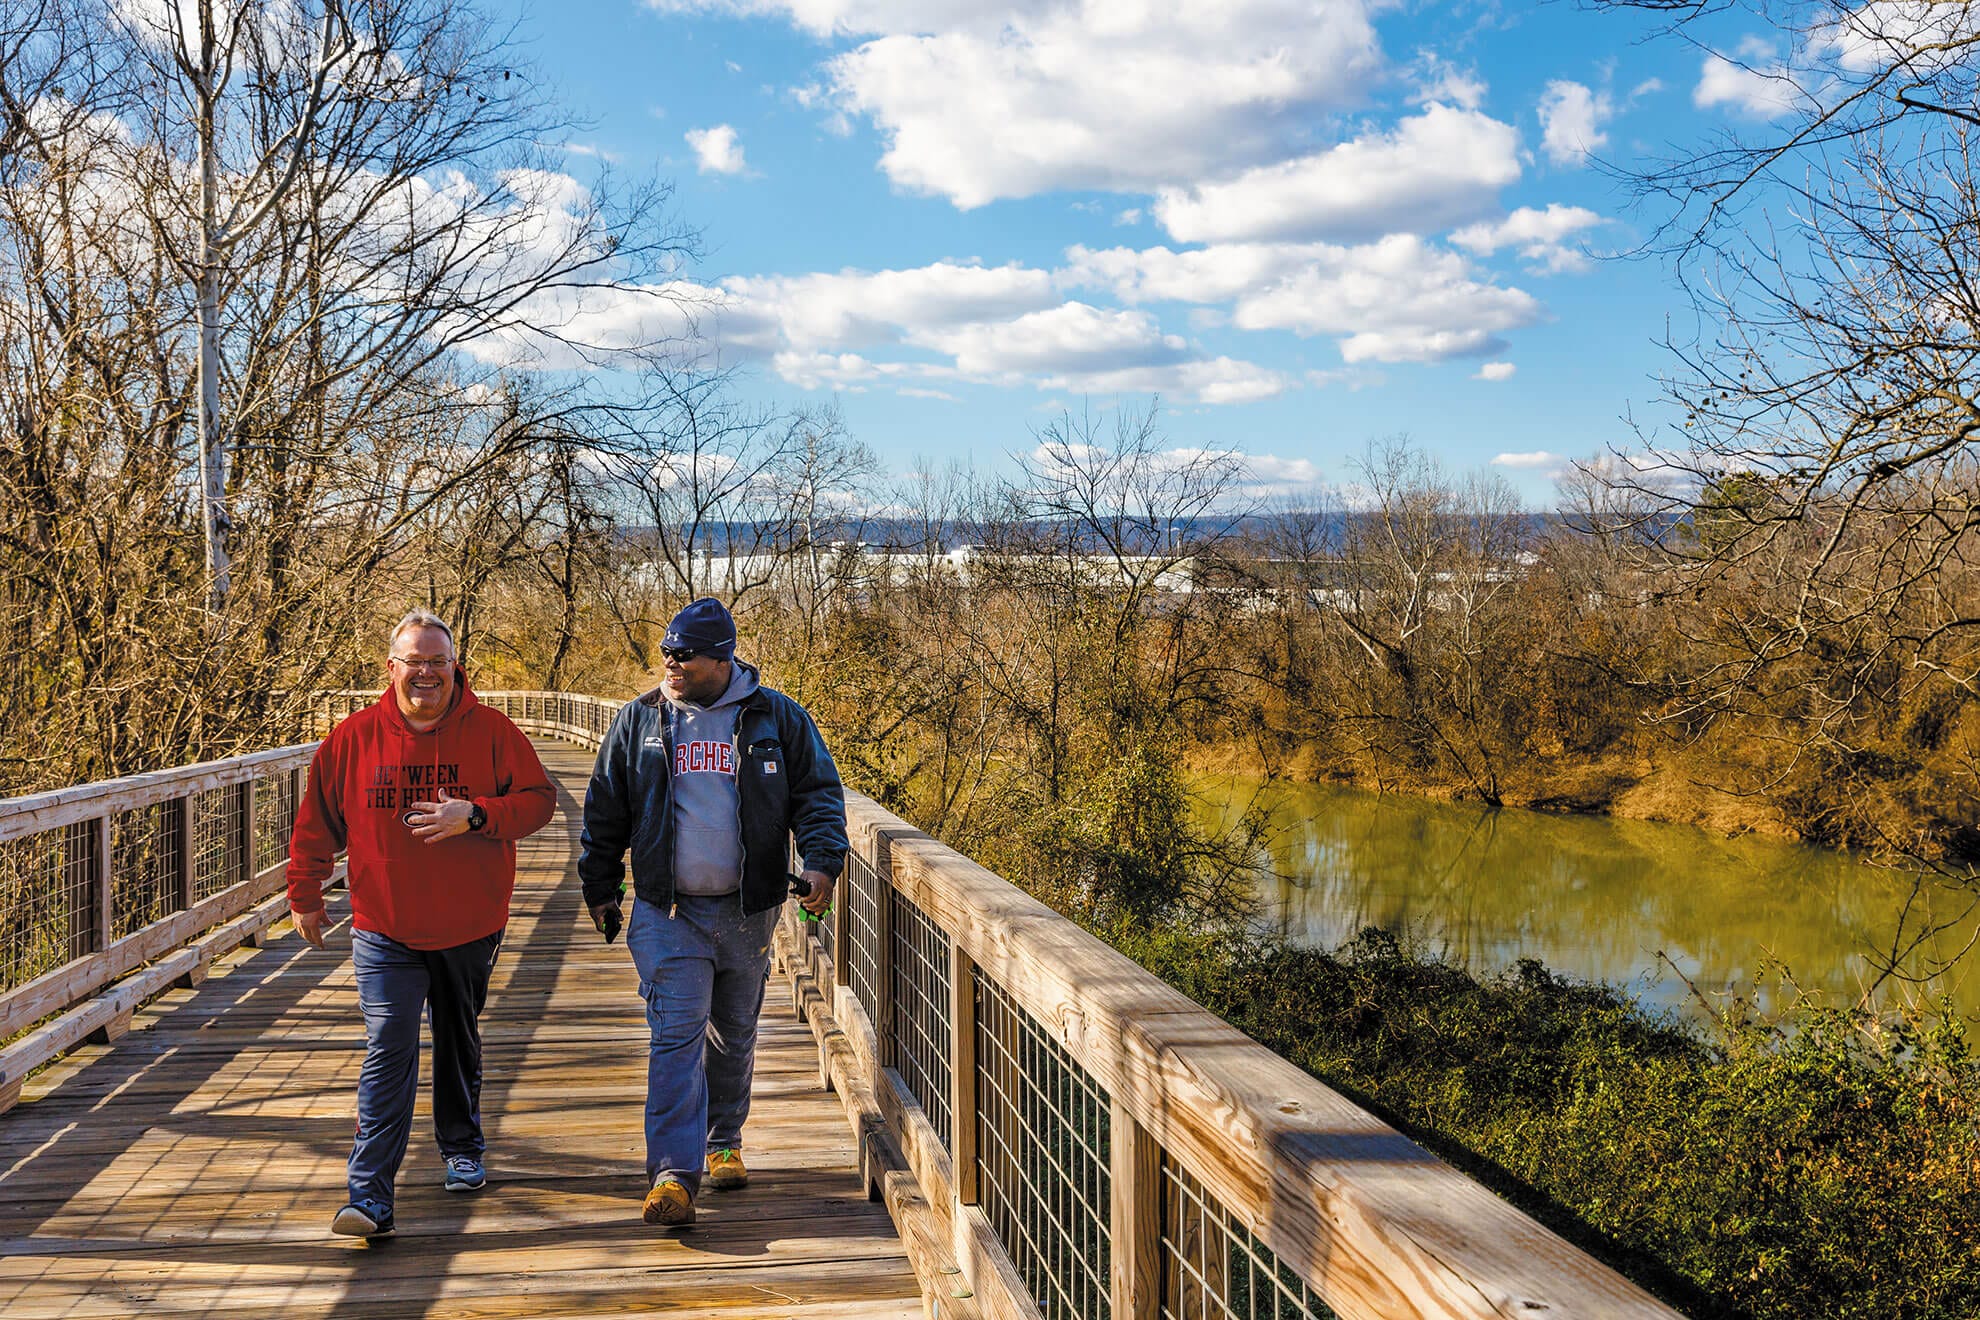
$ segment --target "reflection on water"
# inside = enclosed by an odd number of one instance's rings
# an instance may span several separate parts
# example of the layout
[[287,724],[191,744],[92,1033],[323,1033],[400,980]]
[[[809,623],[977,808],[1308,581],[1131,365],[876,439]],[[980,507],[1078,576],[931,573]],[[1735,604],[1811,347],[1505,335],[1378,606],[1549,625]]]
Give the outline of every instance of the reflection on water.
[[[1702,992],[1750,991],[1759,965],[1771,954],[1803,985],[1853,1002],[1902,932],[1916,932],[1933,919],[1954,924],[1918,949],[1908,963],[1916,970],[1941,965],[1973,939],[1980,916],[1970,895],[1931,886],[1915,897],[1909,879],[1830,851],[1753,837],[1726,839],[1686,826],[1478,808],[1327,786],[1294,785],[1218,776],[1199,780],[1198,790],[1224,810],[1238,810],[1256,794],[1271,816],[1276,867],[1287,879],[1266,895],[1269,921],[1295,941],[1331,949],[1368,924],[1411,933],[1425,950],[1441,951],[1479,972],[1494,972],[1527,955],[1573,977],[1617,983],[1645,1003],[1694,1011],[1685,983],[1658,963],[1661,949]],[[1980,952],[1928,982],[1965,1016],[1980,1016]]]

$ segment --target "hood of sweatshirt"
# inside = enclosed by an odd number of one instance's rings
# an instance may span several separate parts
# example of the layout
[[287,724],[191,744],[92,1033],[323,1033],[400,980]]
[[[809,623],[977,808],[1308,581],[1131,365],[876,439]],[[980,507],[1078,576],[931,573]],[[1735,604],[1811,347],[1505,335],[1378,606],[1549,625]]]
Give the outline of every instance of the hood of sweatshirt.
[[715,700],[705,705],[677,700],[667,692],[664,684],[659,688],[663,701],[681,715],[691,717],[739,704],[755,692],[760,684],[760,673],[757,668],[741,660],[733,660],[730,683]]

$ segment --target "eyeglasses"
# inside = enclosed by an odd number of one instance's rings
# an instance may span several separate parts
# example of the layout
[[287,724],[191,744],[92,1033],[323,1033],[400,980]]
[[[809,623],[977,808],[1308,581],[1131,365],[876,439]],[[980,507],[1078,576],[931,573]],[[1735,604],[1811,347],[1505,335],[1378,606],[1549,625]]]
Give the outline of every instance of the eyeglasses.
[[661,650],[664,660],[685,664],[697,658],[703,652],[692,648],[677,648],[662,646]]
[[416,659],[389,655],[388,659],[401,665],[409,670],[436,672],[444,672],[455,663],[449,659]]

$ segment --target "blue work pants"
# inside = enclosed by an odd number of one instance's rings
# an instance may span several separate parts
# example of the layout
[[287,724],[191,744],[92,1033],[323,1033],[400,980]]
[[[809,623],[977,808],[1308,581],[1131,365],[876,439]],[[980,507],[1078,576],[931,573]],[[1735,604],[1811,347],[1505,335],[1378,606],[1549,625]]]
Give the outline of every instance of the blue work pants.
[[635,901],[626,941],[638,972],[650,1033],[645,1132],[648,1187],[665,1175],[678,1178],[693,1196],[698,1193],[708,1151],[738,1147],[749,1109],[757,1023],[764,996],[777,909],[745,917],[737,894],[718,896],[681,896],[671,911]]
[[422,1011],[430,1013],[432,1045],[432,1111],[441,1156],[468,1155],[480,1160],[485,1150],[479,1107],[482,1072],[478,1018],[483,1008],[503,933],[442,950],[416,950],[373,931],[353,930],[352,954],[368,1045],[359,1081],[357,1127],[348,1169],[350,1200],[393,1205],[396,1175],[407,1149],[418,1079]]

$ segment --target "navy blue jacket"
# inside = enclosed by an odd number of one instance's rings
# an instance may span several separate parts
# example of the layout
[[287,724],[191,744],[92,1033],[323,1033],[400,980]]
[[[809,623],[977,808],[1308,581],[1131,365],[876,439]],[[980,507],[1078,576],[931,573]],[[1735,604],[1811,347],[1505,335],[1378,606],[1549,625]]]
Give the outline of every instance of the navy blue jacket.
[[[787,896],[788,840],[793,834],[806,868],[838,877],[848,848],[843,784],[811,716],[796,702],[773,689],[760,687],[740,704],[735,727],[737,782],[744,863],[740,899],[746,914],[777,907]],[[578,870],[587,907],[622,898],[626,854],[630,849],[634,892],[640,901],[668,907],[674,903],[674,820],[669,781],[673,755],[659,688],[623,705],[606,735],[587,788]]]

